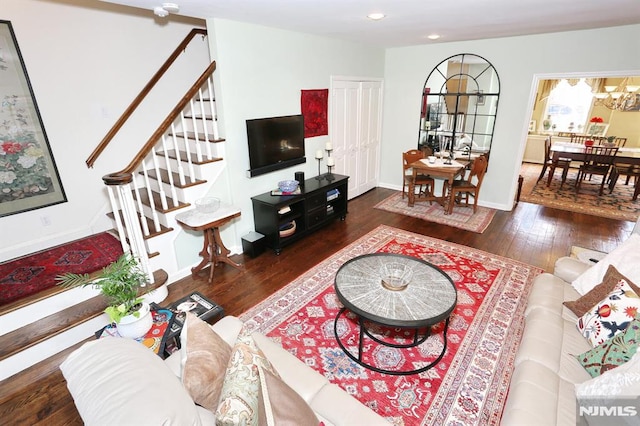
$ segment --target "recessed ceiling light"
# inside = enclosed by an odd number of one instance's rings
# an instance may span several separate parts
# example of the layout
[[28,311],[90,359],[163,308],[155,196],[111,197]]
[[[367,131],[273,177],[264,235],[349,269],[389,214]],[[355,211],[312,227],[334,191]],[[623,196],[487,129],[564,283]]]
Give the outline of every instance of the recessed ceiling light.
[[436,40],[440,38],[440,35],[436,34],[431,34],[426,37],[431,40]]
[[379,20],[383,19],[386,15],[382,13],[372,13],[366,16],[369,17],[367,18],[374,20]]

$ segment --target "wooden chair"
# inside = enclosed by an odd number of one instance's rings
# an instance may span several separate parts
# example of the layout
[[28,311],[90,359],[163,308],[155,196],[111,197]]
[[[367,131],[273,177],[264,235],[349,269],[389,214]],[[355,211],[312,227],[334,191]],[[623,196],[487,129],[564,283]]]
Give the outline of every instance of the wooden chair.
[[588,176],[597,175],[602,176],[602,180],[599,191],[599,195],[602,195],[605,182],[607,181],[607,177],[613,165],[619,147],[590,146],[585,148],[585,156],[584,163],[580,166],[576,183],[576,193],[579,192],[582,181]]
[[587,140],[594,140],[594,138],[593,136],[583,135],[577,135],[575,134],[571,136],[571,138],[570,142],[572,143],[585,144],[583,143]]
[[537,181],[540,181],[544,176],[548,167],[549,169],[549,177],[547,183],[548,187],[554,174],[557,167],[561,167],[563,171],[560,189],[566,180],[566,179],[571,161],[570,159],[559,158],[557,162],[554,164],[551,151],[551,138],[550,136],[545,139],[545,160],[540,174]]
[[620,148],[625,146],[627,141],[627,138],[617,137],[615,137],[612,142],[614,145]]
[[[413,149],[403,153],[402,155],[403,161],[403,178],[402,199],[407,194],[408,189],[413,181],[413,172],[410,165],[415,162],[425,158],[422,151]],[[419,193],[424,193],[430,196],[433,196],[434,183],[434,179],[427,175],[417,173],[415,183],[414,181],[415,187],[419,187]],[[423,187],[427,187],[424,190]]]
[[632,200],[635,201],[637,198],[640,191],[640,185],[637,184],[640,182],[640,165],[624,164],[614,164],[611,173],[609,180],[609,193],[612,192],[620,176],[626,176],[625,185],[629,184],[631,178],[633,177],[635,190]]
[[[473,210],[476,213],[477,207],[478,196],[488,164],[487,158],[484,154],[473,160],[468,177],[466,179],[458,180],[454,180],[451,185],[451,191],[450,196],[455,198],[456,203],[460,203],[464,200],[467,207],[469,204],[469,198],[471,195],[474,199]],[[476,183],[472,183],[475,176]]]

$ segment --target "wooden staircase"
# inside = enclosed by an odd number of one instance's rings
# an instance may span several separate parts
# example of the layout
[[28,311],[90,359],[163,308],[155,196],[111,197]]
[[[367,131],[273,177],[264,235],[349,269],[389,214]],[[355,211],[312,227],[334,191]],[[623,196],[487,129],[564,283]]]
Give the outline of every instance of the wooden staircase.
[[[108,214],[125,248],[138,258],[150,282],[149,290],[167,284],[168,277],[175,273],[176,255],[170,243],[181,229],[175,220],[175,214],[191,206],[192,201],[206,195],[224,169],[224,139],[219,136],[213,79],[216,63],[211,63],[162,122],[125,169],[104,176],[112,212]],[[77,327],[89,326],[89,322],[101,315],[106,305],[101,295],[54,313],[0,337],[0,363],[25,351]],[[206,30],[194,29],[174,52],[112,128],[86,162],[90,168],[101,153],[166,70],[195,35],[206,35]],[[28,369],[18,375],[43,374],[59,365],[56,357],[52,357],[52,363],[39,362],[38,373],[29,373]],[[93,339],[93,329],[85,329],[87,340]],[[0,383],[4,387],[11,377]],[[63,354],[69,350],[61,347]],[[80,346],[81,342],[71,346]]]

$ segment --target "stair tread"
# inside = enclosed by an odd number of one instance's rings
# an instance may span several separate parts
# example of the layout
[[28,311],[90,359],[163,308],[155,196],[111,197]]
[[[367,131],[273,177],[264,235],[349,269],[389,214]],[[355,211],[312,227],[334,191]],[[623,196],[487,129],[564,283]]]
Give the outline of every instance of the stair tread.
[[[201,160],[201,161],[197,159],[197,153],[190,153],[191,162],[198,165],[211,163],[223,160],[219,157],[215,157],[212,159],[205,159]],[[174,159],[181,159],[179,160],[187,162],[187,153],[184,151],[179,151],[179,158],[178,157],[175,150],[169,150],[166,152],[168,157]],[[159,151],[157,154],[161,156],[165,155],[165,151]]]
[[[160,231],[155,231],[153,221],[151,218],[144,216],[147,226],[149,230],[149,235],[143,235],[144,240],[170,232],[175,228],[163,226],[165,225],[160,224]],[[108,212],[106,216],[115,221],[115,216],[113,212]],[[122,211],[119,210],[120,220],[123,221]],[[128,242],[128,237],[127,240]]]
[[[5,359],[67,330],[78,324],[81,324],[102,314],[106,305],[106,301],[101,294],[79,304],[58,312],[13,331],[0,336],[0,360]],[[163,270],[154,271],[154,284],[147,289],[152,290],[166,283],[169,275]]]
[[205,120],[213,121],[214,119],[213,115],[207,114],[203,115],[199,113],[194,114],[188,113],[183,116],[186,118],[194,118],[200,120],[204,119]]
[[[179,175],[177,172],[171,172],[174,184],[178,188],[185,188],[197,185],[206,183],[206,180],[195,179],[191,182],[188,182],[184,184],[180,184]],[[160,181],[164,183],[169,184],[169,172],[165,169],[160,169],[160,179],[155,170],[148,171],[148,176],[156,180]]]
[[[177,206],[174,206],[174,202],[172,198],[168,197],[167,198],[168,209],[163,209],[162,206],[161,197],[160,193],[156,191],[152,191],[152,194],[154,207],[158,212],[165,213],[188,207],[192,204],[178,201]],[[143,204],[149,207],[151,206],[147,190],[140,190],[140,199]],[[136,193],[137,192],[133,191],[133,196],[136,200]]]
[[[206,141],[214,143],[224,142],[226,140],[223,138],[216,138],[212,135],[207,135],[206,139],[204,134],[198,134],[198,140],[202,141]],[[192,140],[196,140],[196,133],[192,131],[187,131],[189,132],[184,132],[170,133],[167,135],[177,137],[184,138],[186,133],[186,138]]]

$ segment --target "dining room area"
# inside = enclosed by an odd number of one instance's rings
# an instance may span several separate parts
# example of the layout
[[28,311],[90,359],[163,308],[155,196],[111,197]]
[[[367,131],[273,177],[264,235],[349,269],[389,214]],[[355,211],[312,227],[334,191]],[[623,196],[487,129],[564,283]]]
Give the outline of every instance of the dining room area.
[[523,180],[521,200],[567,210],[626,220],[636,220],[639,214],[640,176],[640,76],[588,76],[577,78],[561,78],[539,81],[531,116],[521,170]]

